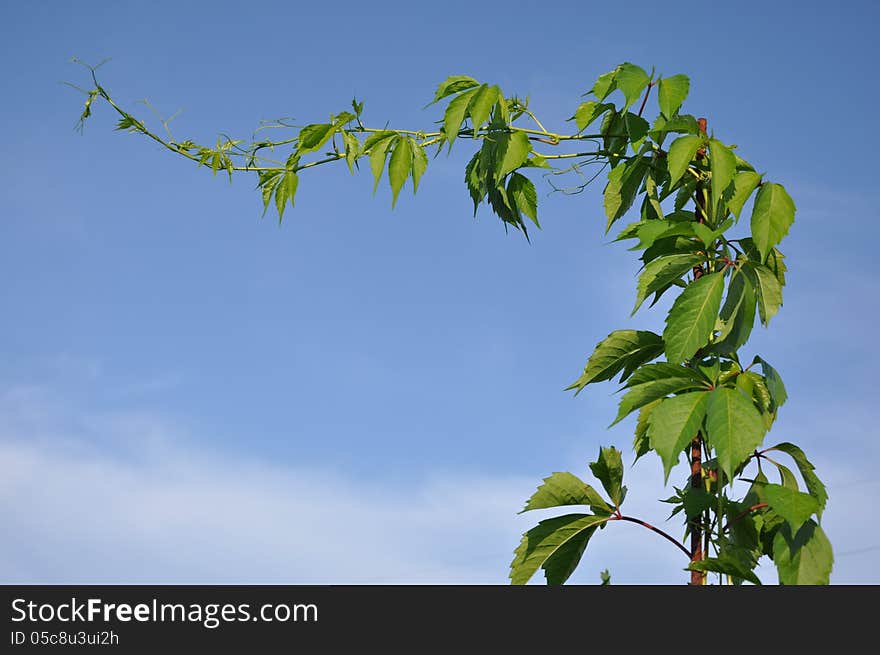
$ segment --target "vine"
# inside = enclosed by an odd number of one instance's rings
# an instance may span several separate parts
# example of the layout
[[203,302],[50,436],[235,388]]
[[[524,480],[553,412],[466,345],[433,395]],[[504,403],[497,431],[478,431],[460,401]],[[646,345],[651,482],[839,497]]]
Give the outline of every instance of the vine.
[[[173,138],[166,119],[164,137],[118,104],[99,83],[94,66],[79,127],[90,117],[96,99],[107,103],[118,115],[117,129],[139,134],[197,165],[228,174],[254,173],[265,213],[273,203],[281,222],[288,204],[293,207],[300,179],[312,168],[343,161],[353,174],[367,161],[377,189],[386,174],[393,207],[408,180],[415,192],[429,164],[429,147],[438,155],[460,139],[478,146],[465,168],[465,182],[476,212],[485,202],[504,224],[528,237],[529,224],[540,229],[536,188],[529,174],[576,175],[580,183],[560,190],[576,194],[605,172],[606,234],[628,213],[636,219],[618,232],[615,241],[632,241],[643,263],[636,285],[635,313],[650,298],[652,307],[668,290],[677,291],[661,333],[627,329],[613,331],[595,346],[580,377],[567,388],[577,394],[590,384],[617,379],[623,393],[613,425],[637,413],[633,448],[637,459],[653,451],[659,458],[666,480],[684,453],[689,473],[666,501],[684,520],[684,537],[680,540],[640,518],[621,514],[626,495],[621,452],[604,446],[589,467],[606,495],[568,471],[547,476],[527,502],[523,511],[580,506],[590,510],[545,519],[524,534],[509,569],[513,584],[527,583],[540,568],[549,584],[562,584],[573,574],[595,532],[617,521],[632,522],[661,537],[682,553],[691,584],[704,585],[713,572],[721,583],[761,583],[755,572],[760,557],[772,558],[781,584],[827,584],[833,563],[832,548],[820,525],[828,494],[803,451],[791,442],[762,447],[787,394],[779,373],[759,355],[746,365],[740,355],[757,320],[766,326],[781,306],[786,267],[778,246],[794,221],[796,206],[782,185],[766,179],[730,145],[716,138],[705,119],[680,112],[691,83],[684,74],[663,77],[627,62],[599,77],[570,119],[575,128],[566,132],[549,132],[524,100],[468,76],[451,76],[439,85],[430,105],[445,104],[439,129],[426,131],[367,126],[363,103],[356,101],[324,122],[298,126],[281,119],[262,124],[259,131],[290,131],[288,138],[236,140],[221,135],[213,146]],[[767,455],[772,452],[787,454],[800,474],[800,481],[790,468]],[[653,92],[659,112],[650,124],[643,116]],[[779,483],[769,482],[762,462],[778,470]],[[739,219],[753,197],[749,222]],[[749,485],[743,494],[734,493],[736,482]]]

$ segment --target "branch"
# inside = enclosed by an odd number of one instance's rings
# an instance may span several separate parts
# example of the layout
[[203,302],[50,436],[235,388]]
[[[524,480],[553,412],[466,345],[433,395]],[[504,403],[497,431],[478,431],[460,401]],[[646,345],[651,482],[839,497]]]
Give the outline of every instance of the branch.
[[686,557],[691,558],[691,553],[680,543],[668,534],[663,531],[640,519],[627,516],[620,516],[610,519],[613,520],[619,520],[631,522],[638,524],[658,534],[673,544],[684,553]]

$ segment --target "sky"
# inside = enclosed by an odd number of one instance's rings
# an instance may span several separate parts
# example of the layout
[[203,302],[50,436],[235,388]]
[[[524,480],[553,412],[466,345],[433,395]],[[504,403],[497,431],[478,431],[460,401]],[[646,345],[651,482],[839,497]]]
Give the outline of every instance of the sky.
[[[302,174],[296,204],[281,224],[263,211],[253,178],[217,178],[135,135],[116,132],[110,109],[99,105],[81,135],[73,130],[84,98],[60,82],[88,85],[87,72],[67,60],[110,61],[99,70],[101,82],[120,103],[150,117],[144,98],[163,116],[183,111],[170,125],[176,137],[212,143],[219,132],[249,138],[260,120],[285,116],[316,123],[362,99],[368,124],[430,130],[440,110],[426,107],[439,80],[466,73],[525,97],[550,130],[561,130],[596,77],[624,61],[692,78],[685,111],[708,118],[711,131],[788,189],[798,206],[796,222],[781,246],[790,267],[783,308],[768,329],[757,327],[745,354],[759,353],[781,372],[791,396],[766,442],[796,441],[809,454],[830,492],[823,524],[835,548],[834,583],[880,583],[880,532],[875,499],[880,490],[875,341],[880,280],[872,259],[880,232],[875,192],[876,26],[880,13],[873,3],[646,3],[568,2],[473,4],[354,3],[86,2],[1,3],[2,139],[0,147],[0,469],[0,519],[11,537],[0,542],[0,580],[9,583],[504,583],[518,536],[543,516],[516,515],[543,476],[567,469],[589,480],[588,465],[603,444],[630,450],[633,419],[606,430],[617,409],[613,385],[594,385],[575,398],[563,389],[578,376],[593,346],[615,328],[663,329],[664,304],[630,318],[637,267],[634,255],[605,236],[600,183],[573,197],[557,193],[538,178],[541,229],[528,244],[483,208],[475,216],[462,177],[469,144],[432,160],[416,197],[405,189],[393,212],[386,184],[374,195],[368,170],[352,177],[343,166],[321,167]],[[571,582],[594,585],[607,567],[615,583],[682,584],[687,578],[678,551],[637,526],[616,524],[595,537]],[[681,527],[656,500],[670,495],[653,454],[626,471],[627,511],[679,535]],[[772,567],[762,566],[762,579],[776,582]]]

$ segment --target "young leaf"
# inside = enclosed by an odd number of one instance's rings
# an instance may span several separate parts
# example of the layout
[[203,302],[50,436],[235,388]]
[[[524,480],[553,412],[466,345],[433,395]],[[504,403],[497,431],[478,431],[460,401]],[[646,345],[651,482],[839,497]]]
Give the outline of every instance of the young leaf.
[[316,151],[326,143],[336,130],[336,126],[332,124],[311,124],[302,128],[299,134],[297,144],[297,149],[300,154],[304,154]]
[[531,150],[531,145],[527,134],[523,132],[515,132],[511,133],[505,133],[497,137],[495,154],[496,164],[495,177],[499,180],[525,163]]
[[499,98],[499,90],[497,86],[491,86],[487,84],[482,84],[474,93],[470,100],[467,110],[471,120],[472,126],[475,132],[485,123],[489,116],[493,106]]
[[667,78],[661,78],[658,83],[658,101],[661,113],[668,119],[672,118],[677,112],[681,106],[689,91],[689,78],[681,73]]
[[394,148],[391,154],[388,166],[388,173],[390,184],[392,191],[392,208],[394,207],[400,191],[411,172],[413,159],[412,143],[409,138],[400,137],[395,142]]
[[627,112],[624,117],[624,121],[629,138],[634,152],[638,152],[641,145],[650,128],[646,120],[631,112]]
[[412,167],[413,189],[414,194],[418,190],[419,182],[428,165],[428,159],[424,148],[419,145],[412,139],[410,139],[413,154]]
[[662,379],[675,378],[680,378],[689,380],[693,382],[697,385],[705,385],[711,382],[708,378],[699,371],[690,367],[662,362],[658,362],[644,365],[637,369],[626,381],[625,388],[629,388],[644,383]]
[[577,127],[579,132],[582,131],[600,117],[604,113],[614,107],[611,104],[594,101],[588,101],[581,104],[577,109],[573,118],[576,122]]
[[557,583],[563,582],[564,576],[557,573],[562,569],[574,570],[586,544],[598,525],[607,521],[609,517],[584,514],[571,514],[545,520],[524,534],[520,544],[517,548],[510,569],[510,577],[512,584],[526,584],[538,569],[544,567],[550,559],[566,545],[573,541],[580,546],[572,551],[571,546],[561,552],[568,555],[565,567],[562,560],[557,560],[550,569],[555,572],[554,579]]
[[507,189],[508,198],[512,200],[515,205],[516,209],[533,221],[536,226],[540,227],[537,216],[537,197],[534,185],[527,177],[518,173],[513,173],[510,177],[508,182]]
[[369,149],[369,155],[371,168],[374,178],[374,194],[377,189],[384,168],[388,153],[388,149],[396,135],[392,131],[385,136],[370,143],[370,138],[365,142],[364,147]]
[[763,358],[756,356],[753,363],[760,363],[762,368],[762,372],[766,380],[766,384],[775,407],[779,407],[784,404],[787,399],[787,392],[781,377],[777,371],[767,362]]
[[588,361],[580,378],[565,390],[577,389],[578,392],[588,384],[613,379],[618,373],[623,372],[622,379],[642,364],[658,357],[663,351],[663,342],[660,336],[650,331],[620,330],[611,333],[605,339],[598,343]]
[[585,483],[576,476],[568,472],[556,472],[544,479],[543,483],[528,500],[524,508],[520,513],[531,510],[573,505],[589,505],[595,513],[610,514],[613,510],[594,488]]
[[828,496],[824,485],[815,473],[815,468],[800,448],[792,443],[784,442],[769,449],[784,452],[791,456],[794,460],[803,479],[809,493],[817,500],[819,507],[817,513],[820,518],[825,506]]
[[444,114],[443,129],[445,137],[450,149],[460,130],[468,110],[468,106],[477,89],[471,89],[460,94],[453,99],[448,105]]
[[619,66],[616,72],[615,81],[618,89],[624,94],[626,102],[623,111],[625,111],[634,103],[638,100],[650,81],[649,75],[640,67],[627,62]]
[[[711,139],[709,143],[709,153],[711,177],[711,205],[713,212],[721,212],[721,202],[725,192],[733,181],[736,170],[736,160],[733,151],[717,140]],[[716,214],[716,222],[720,223],[723,213]]]
[[779,528],[773,540],[773,560],[777,567],[780,585],[828,585],[834,560],[831,545],[821,527],[810,519],[795,533],[785,524]]
[[671,189],[684,174],[697,151],[704,142],[704,138],[700,135],[686,135],[678,138],[672,142],[667,155],[667,166],[670,178],[668,185]]
[[684,394],[663,400],[651,411],[648,421],[648,434],[650,445],[660,455],[664,469],[664,483],[668,480],[669,472],[678,463],[681,452],[694,438],[701,427],[710,394],[706,392],[696,392]]
[[591,91],[601,102],[617,87],[616,80],[617,69],[614,70],[599,76],[593,86]]
[[626,487],[622,486],[623,470],[622,460],[620,451],[613,447],[601,447],[597,461],[589,464],[590,469],[596,478],[600,480],[614,507],[619,507],[622,503],[626,494]]
[[677,254],[655,259],[646,265],[638,280],[636,302],[631,314],[636,312],[644,301],[650,294],[663,290],[687,273],[704,260],[702,256],[694,254]]
[[720,468],[732,482],[735,471],[739,466],[757,447],[763,439],[765,428],[760,414],[748,397],[738,390],[725,387],[720,387],[711,392],[707,410],[706,426],[710,446],[715,449]]
[[666,345],[667,358],[673,363],[680,363],[694,355],[699,348],[706,344],[712,332],[719,311],[724,285],[724,275],[720,273],[713,273],[704,276],[690,284],[676,299],[668,313],[663,338]]
[[795,204],[782,185],[771,183],[763,183],[756,197],[751,219],[752,239],[761,256],[761,262],[765,261],[772,248],[778,244],[787,233],[794,220]]
[[689,563],[687,570],[696,571],[721,573],[746,580],[756,585],[761,585],[761,581],[753,571],[747,565],[736,558],[722,554],[719,558],[708,558],[698,561]]
[[813,514],[818,512],[820,508],[819,502],[813,496],[782,485],[772,484],[766,484],[763,489],[764,497],[769,506],[786,521],[795,533]]
[[720,311],[718,323],[715,328],[719,330],[716,342],[712,345],[712,352],[722,354],[733,353],[746,343],[753,328],[756,312],[756,299],[754,290],[747,276],[740,272],[734,272],[730,280],[726,298]]
[[448,96],[479,86],[479,82],[468,76],[451,76],[439,84],[433,100],[430,104],[433,104]]

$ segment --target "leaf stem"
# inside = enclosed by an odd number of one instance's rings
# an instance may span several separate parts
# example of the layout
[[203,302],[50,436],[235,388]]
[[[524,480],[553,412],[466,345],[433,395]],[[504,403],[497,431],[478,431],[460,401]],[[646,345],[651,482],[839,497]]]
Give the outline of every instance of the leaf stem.
[[618,520],[631,522],[642,526],[658,534],[673,544],[685,554],[689,558],[691,557],[691,553],[680,543],[668,534],[665,532],[642,520],[634,517],[624,516],[623,515],[616,517],[612,517],[612,520]]

